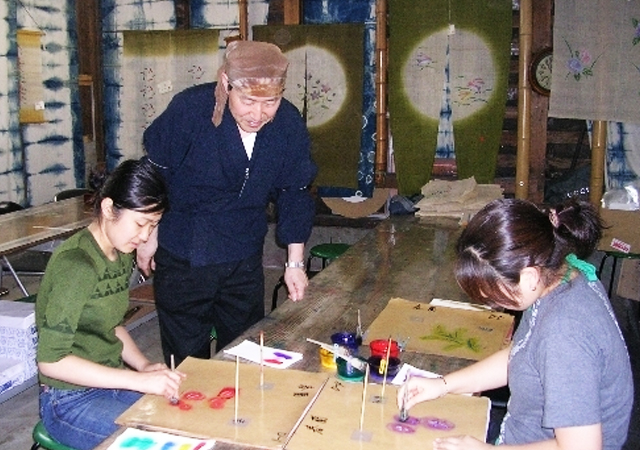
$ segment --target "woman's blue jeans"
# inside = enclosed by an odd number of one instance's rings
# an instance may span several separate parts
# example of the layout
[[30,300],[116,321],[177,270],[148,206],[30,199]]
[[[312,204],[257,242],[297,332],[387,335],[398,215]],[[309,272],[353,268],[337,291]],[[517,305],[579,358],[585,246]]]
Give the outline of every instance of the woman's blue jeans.
[[45,428],[54,439],[63,444],[78,450],[91,450],[116,431],[120,427],[113,421],[143,395],[141,393],[125,390],[92,388],[69,390],[58,389],[47,386],[41,386],[39,398],[40,408],[40,416]]

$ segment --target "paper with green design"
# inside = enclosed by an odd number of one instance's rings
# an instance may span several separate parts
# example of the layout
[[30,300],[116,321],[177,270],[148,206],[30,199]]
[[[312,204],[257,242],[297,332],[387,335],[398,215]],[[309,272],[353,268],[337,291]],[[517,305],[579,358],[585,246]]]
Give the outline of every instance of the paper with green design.
[[638,123],[640,119],[638,112],[638,103],[640,99],[640,2],[634,1],[604,0],[564,0],[555,2],[553,66],[549,116],[580,119]]
[[398,184],[401,193],[407,195],[418,193],[431,178],[445,85],[446,51],[449,46],[449,79],[451,118],[455,143],[455,155],[459,179],[475,176],[479,183],[491,183],[494,179],[507,95],[512,29],[512,5],[510,0],[493,0],[486,2],[470,0],[431,0],[428,7],[414,0],[389,0],[389,106]]
[[280,47],[290,61],[285,92],[284,96],[299,108],[306,120],[312,141],[312,157],[320,169],[315,184],[319,186],[357,188],[358,163],[360,156],[360,142],[362,119],[363,53],[364,26],[360,24],[332,24],[326,25],[258,26],[253,28],[254,39],[274,43]]
[[476,311],[444,306],[437,306],[393,297],[367,330],[365,344],[374,340],[391,338],[399,342],[406,342],[405,351],[446,356],[474,360],[481,360],[503,348],[510,342],[514,324],[514,317],[508,314],[491,311]]

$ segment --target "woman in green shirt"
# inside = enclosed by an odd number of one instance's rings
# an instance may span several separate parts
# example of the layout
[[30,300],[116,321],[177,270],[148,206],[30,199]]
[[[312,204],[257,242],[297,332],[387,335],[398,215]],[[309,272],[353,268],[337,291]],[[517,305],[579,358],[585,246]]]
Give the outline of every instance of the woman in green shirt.
[[119,428],[113,421],[144,393],[161,395],[169,399],[175,397],[184,374],[172,371],[163,363],[152,363],[140,351],[123,325],[123,318],[129,304],[129,281],[133,266],[133,253],[139,244],[147,241],[168,205],[167,188],[149,161],[145,159],[126,161],[119,165],[96,193],[94,201],[94,220],[89,226],[69,238],[56,249],[48,265],[39,290],[36,305],[36,321],[39,338],[37,357],[40,385],[40,415],[46,430],[59,442],[80,450],[93,448]]

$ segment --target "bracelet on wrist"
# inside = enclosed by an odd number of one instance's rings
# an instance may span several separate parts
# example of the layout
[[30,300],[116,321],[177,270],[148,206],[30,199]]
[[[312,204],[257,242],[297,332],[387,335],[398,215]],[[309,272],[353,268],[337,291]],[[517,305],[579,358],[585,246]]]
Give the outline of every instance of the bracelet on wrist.
[[306,266],[305,265],[304,261],[297,261],[299,262],[293,261],[286,261],[284,265],[285,268],[303,268]]
[[443,381],[444,385],[444,392],[439,396],[442,397],[443,397],[449,393],[449,387],[447,382],[444,376],[440,376],[439,378]]

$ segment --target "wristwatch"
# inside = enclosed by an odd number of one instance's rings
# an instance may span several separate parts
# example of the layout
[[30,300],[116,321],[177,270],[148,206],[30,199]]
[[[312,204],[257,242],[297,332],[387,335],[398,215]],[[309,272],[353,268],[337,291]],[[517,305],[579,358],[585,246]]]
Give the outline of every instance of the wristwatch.
[[303,261],[297,262],[291,261],[289,261],[284,263],[285,268],[303,268],[305,267],[305,263]]

